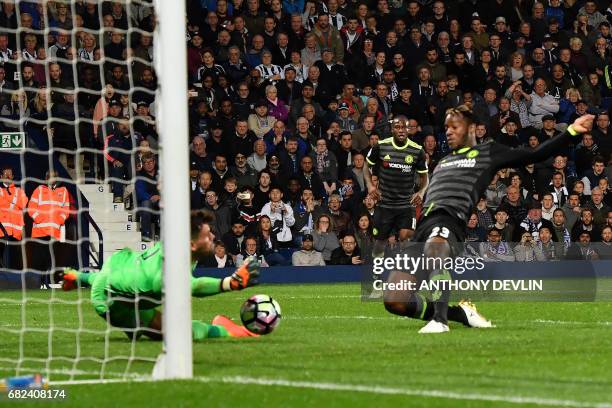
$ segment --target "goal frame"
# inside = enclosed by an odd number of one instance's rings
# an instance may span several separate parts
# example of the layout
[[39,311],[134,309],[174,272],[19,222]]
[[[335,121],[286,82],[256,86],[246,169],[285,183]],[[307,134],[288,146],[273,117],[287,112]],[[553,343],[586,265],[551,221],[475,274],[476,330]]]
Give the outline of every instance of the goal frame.
[[187,88],[186,19],[186,7],[184,1],[154,0],[157,19],[155,43],[155,67],[158,78],[158,87],[156,100],[158,127],[161,143],[160,160],[162,227],[162,238],[164,253],[163,351],[154,370],[154,377],[162,379],[193,378],[192,351],[191,294],[190,285],[191,271],[190,248],[190,226],[189,183],[182,182],[189,173]]

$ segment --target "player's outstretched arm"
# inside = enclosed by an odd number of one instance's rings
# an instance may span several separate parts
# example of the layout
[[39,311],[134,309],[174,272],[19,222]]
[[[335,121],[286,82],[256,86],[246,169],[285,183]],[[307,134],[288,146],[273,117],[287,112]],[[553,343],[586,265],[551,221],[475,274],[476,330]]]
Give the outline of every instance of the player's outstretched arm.
[[539,145],[536,149],[524,148],[520,148],[514,149],[504,148],[504,151],[493,156],[500,158],[496,168],[519,167],[525,165],[542,161],[552,156],[561,148],[566,147],[570,140],[579,138],[582,134],[591,130],[593,124],[594,116],[589,114],[577,118],[567,129],[563,134],[554,137]]
[[79,283],[84,284],[92,285],[98,275],[99,274],[93,273],[83,272],[70,268],[64,268],[64,270],[62,271],[60,279],[63,281],[62,288],[64,291],[68,291],[73,290],[77,288]]
[[260,266],[259,261],[253,257],[248,257],[238,269],[231,275],[225,278],[221,279],[207,277],[195,278],[192,279],[192,296],[198,297],[202,297],[214,295],[223,292],[235,290],[241,290],[250,286],[256,285]]

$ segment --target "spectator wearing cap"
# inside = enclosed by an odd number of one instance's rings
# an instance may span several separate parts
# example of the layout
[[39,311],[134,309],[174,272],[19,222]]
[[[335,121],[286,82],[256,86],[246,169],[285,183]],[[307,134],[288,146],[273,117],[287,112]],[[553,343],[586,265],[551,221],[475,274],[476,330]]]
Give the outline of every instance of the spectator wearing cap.
[[517,148],[521,144],[517,130],[518,130],[518,125],[515,119],[509,117],[505,122],[502,128],[496,138],[498,142],[509,147],[513,148]]
[[268,85],[265,89],[266,101],[268,108],[269,114],[275,118],[275,120],[280,120],[286,122],[288,118],[289,112],[288,108],[283,101],[278,96],[278,91],[276,85]]
[[532,235],[534,242],[538,239],[539,229],[543,226],[549,227],[552,232],[553,226],[551,222],[542,217],[542,205],[539,201],[533,200],[527,205],[527,216],[518,224],[517,229],[518,231],[516,237],[517,241],[520,240],[520,234],[526,231]]
[[227,142],[227,136],[224,136],[224,132],[222,127],[218,121],[215,119],[210,121],[208,125],[210,137],[206,141],[206,148],[207,152],[211,157],[212,161],[217,154],[221,154],[228,158],[230,152],[230,147]]
[[273,127],[277,119],[268,113],[268,103],[264,100],[259,100],[255,105],[255,113],[250,114],[248,118],[248,127],[249,131],[253,132],[258,138],[263,138],[265,134],[269,132]]
[[338,107],[338,116],[336,120],[340,127],[341,131],[345,131],[354,132],[357,128],[357,124],[354,119],[350,115],[349,105],[345,102],[341,102]]
[[276,184],[284,185],[291,176],[291,175],[285,173],[283,168],[278,154],[272,153],[267,156],[267,162],[268,164],[265,170]]
[[156,130],[155,117],[152,116],[150,112],[150,105],[145,101],[138,101],[136,109],[136,114],[134,119],[133,128],[134,132],[138,133],[145,139],[149,140],[150,144],[155,148],[157,148],[158,135]]
[[547,33],[543,38],[542,49],[545,63],[549,66],[551,66],[558,61],[558,49],[555,45],[555,43],[553,40],[552,35]]
[[[489,37],[489,48],[491,45],[491,37],[495,35],[499,36],[501,48],[504,50],[508,50],[513,48],[514,44],[510,30],[508,28],[508,23],[503,13],[496,9],[496,14],[498,15],[495,19],[495,23],[493,28]],[[502,0],[502,2],[507,4],[510,3],[508,0]],[[512,20],[512,15],[509,15],[509,19]],[[516,26],[515,23],[511,25]],[[513,14],[516,16],[516,13]]]
[[291,65],[286,65],[284,71],[284,77],[282,80],[278,81],[276,85],[278,96],[283,102],[287,106],[291,106],[292,102],[302,96],[302,83],[297,81],[297,76],[296,69]]
[[303,237],[301,250],[297,251],[292,254],[292,266],[325,266],[325,262],[323,259],[322,254],[314,249],[314,237],[310,234],[305,234]]
[[555,129],[556,122],[555,115],[547,114],[541,117],[542,127],[539,132],[538,137],[540,144],[558,135],[560,132]]
[[547,93],[547,86],[545,80],[540,78],[535,81],[533,93],[531,95],[532,102],[529,109],[529,117],[532,126],[537,129],[542,129],[542,118],[546,115],[555,115],[559,110],[559,102],[554,97]]

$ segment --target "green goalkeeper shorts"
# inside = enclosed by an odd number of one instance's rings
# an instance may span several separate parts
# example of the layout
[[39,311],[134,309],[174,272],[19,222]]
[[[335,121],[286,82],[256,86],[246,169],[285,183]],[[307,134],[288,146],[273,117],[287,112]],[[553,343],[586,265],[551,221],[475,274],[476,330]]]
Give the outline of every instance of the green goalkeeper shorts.
[[154,333],[156,332],[149,328],[151,322],[155,316],[156,312],[156,308],[136,308],[134,303],[115,301],[110,307],[108,312],[100,315],[105,321],[109,322],[112,326],[123,330],[130,339],[139,337],[146,332]]

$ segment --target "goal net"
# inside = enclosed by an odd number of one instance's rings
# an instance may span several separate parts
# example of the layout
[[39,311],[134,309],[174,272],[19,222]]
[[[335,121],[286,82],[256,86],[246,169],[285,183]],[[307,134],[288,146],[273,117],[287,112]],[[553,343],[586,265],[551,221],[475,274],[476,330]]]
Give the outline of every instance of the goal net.
[[[187,133],[179,122],[187,120],[180,102],[182,92],[186,95],[185,75],[181,75],[181,55],[185,56],[184,5],[159,1],[147,0],[96,1],[92,0],[18,0],[0,2],[0,314],[0,378],[40,373],[51,382],[94,379],[119,380],[151,376],[157,360],[167,361],[155,369],[159,377],[189,376],[191,372],[190,313],[177,321],[164,322],[164,330],[144,329],[153,317],[142,313],[143,306],[159,305],[158,310],[190,310],[189,296],[169,305],[174,293],[185,294],[189,269],[188,210],[187,190],[172,182],[180,174],[187,174]],[[173,242],[173,247],[165,247],[167,265],[172,263],[177,282],[164,285],[165,297],[147,294],[115,293],[112,302],[123,305],[127,317],[118,323],[94,308],[91,285],[111,256],[126,248],[139,252],[155,249],[159,242]],[[85,273],[75,291],[64,291],[61,279],[66,267]],[[173,129],[173,145],[163,142],[168,128]],[[164,338],[164,342],[136,340],[144,336]],[[167,368],[179,358],[178,371]],[[173,212],[172,223],[164,215]]]

